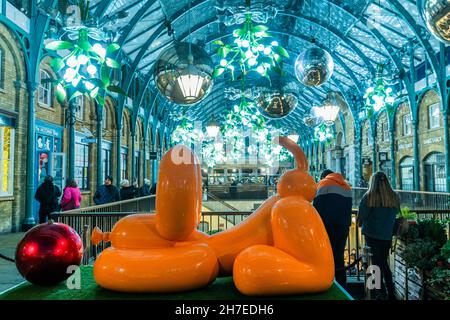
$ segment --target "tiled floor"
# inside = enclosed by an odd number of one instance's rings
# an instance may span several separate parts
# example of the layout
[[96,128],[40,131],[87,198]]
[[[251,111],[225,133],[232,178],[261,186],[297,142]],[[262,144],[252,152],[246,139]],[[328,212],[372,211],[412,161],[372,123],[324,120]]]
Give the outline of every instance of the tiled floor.
[[[16,285],[24,280],[18,272],[16,268],[14,263],[7,261],[3,259],[0,259],[0,293],[7,289],[11,287]],[[16,246],[23,236],[23,233],[8,233],[6,234],[0,234],[0,253],[8,257],[13,258],[15,253]]]

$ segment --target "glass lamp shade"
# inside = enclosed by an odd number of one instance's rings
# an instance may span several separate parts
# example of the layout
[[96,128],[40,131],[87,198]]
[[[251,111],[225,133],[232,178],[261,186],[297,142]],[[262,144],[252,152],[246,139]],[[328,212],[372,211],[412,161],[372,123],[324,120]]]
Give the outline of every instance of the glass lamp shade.
[[212,60],[205,50],[197,45],[184,42],[178,42],[161,53],[154,66],[154,77],[157,89],[167,98],[175,103],[181,105],[191,105],[199,102],[205,98],[209,92],[213,84],[212,77],[214,66]]
[[212,119],[212,121],[210,121],[206,127],[207,135],[210,137],[216,137],[218,134],[220,130],[220,122],[219,124],[216,120]]
[[328,81],[332,74],[334,69],[334,62],[331,56],[328,52],[324,50],[319,48],[313,47],[302,52],[297,58],[295,64],[295,73],[298,80],[304,85],[313,87],[318,86]]
[[296,107],[298,103],[297,98],[292,94],[275,93],[277,94],[270,93],[264,92],[257,98],[257,104],[258,108],[263,115],[267,118],[272,119],[280,119],[285,117],[291,113]]
[[335,120],[336,119],[340,109],[339,106],[334,105],[327,102],[321,107],[322,111],[322,117],[324,121],[327,125],[332,125]]
[[446,44],[450,44],[450,2],[447,0],[422,0],[418,2],[420,5],[419,7],[426,26],[430,33],[434,35],[438,39]]
[[297,133],[293,132],[292,132],[288,134],[288,138],[296,143],[298,142],[299,136]]

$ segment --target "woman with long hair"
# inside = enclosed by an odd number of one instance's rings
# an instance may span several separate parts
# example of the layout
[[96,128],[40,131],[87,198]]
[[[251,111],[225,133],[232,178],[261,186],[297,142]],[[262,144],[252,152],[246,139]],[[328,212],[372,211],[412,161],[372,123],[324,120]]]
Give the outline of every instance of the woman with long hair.
[[386,175],[382,172],[377,172],[370,177],[369,188],[361,200],[359,207],[358,220],[358,225],[362,227],[362,232],[365,236],[367,245],[370,247],[372,255],[372,264],[379,267],[381,272],[381,288],[375,292],[384,296],[387,288],[387,299],[395,299],[395,293],[392,275],[388,262],[389,252],[391,245],[396,217],[400,209],[400,201],[399,197],[392,188]]
[[63,196],[61,200],[61,209],[62,211],[66,211],[75,209],[79,208],[82,200],[82,196],[80,191],[75,180],[73,179],[67,179],[65,188],[64,189]]

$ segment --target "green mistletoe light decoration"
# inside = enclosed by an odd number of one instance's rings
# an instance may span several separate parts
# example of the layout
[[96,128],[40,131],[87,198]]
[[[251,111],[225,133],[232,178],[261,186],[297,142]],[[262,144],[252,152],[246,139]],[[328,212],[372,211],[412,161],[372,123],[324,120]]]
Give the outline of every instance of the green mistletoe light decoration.
[[[115,43],[110,43],[109,45],[99,42],[94,43],[94,38],[98,38],[98,32],[92,28],[84,26],[83,23],[79,26],[74,28],[70,28],[70,33],[77,32],[78,36],[70,36],[65,40],[60,40],[52,41],[46,44],[45,48],[50,51],[61,53],[67,53],[63,56],[57,56],[52,59],[50,64],[54,72],[61,75],[61,79],[52,81],[56,87],[55,94],[59,103],[62,104],[66,101],[70,101],[82,95],[86,95],[96,100],[98,104],[104,105],[104,94],[113,92],[124,95],[127,95],[121,88],[111,83],[111,75],[112,69],[120,69],[121,65],[113,58],[113,54],[121,47]],[[82,23],[89,19],[89,2],[85,3],[85,0],[80,0],[79,6]]]
[[334,133],[332,127],[325,124],[327,123],[323,122],[322,123],[315,127],[314,130],[314,137],[316,141],[320,142],[324,142],[327,144],[331,143],[334,137]]
[[194,128],[193,122],[189,122],[185,118],[180,125],[178,125],[172,133],[171,139],[173,143],[178,144],[183,144],[190,147],[204,140],[204,135],[202,131],[197,128]]
[[369,87],[366,91],[364,96],[367,116],[370,118],[373,114],[381,111],[386,108],[389,111],[392,107],[395,101],[395,96],[392,88],[388,87],[383,75],[384,66],[380,64],[377,67],[377,75],[374,81],[374,85]]
[[270,69],[284,76],[283,65],[283,58],[289,58],[288,52],[275,40],[272,37],[268,31],[268,27],[263,25],[254,25],[252,21],[252,13],[247,13],[245,22],[241,27],[233,31],[234,42],[231,44],[226,44],[220,40],[212,42],[219,46],[217,53],[221,59],[219,65],[214,69],[213,77],[218,77],[226,71],[231,72],[233,80],[236,76],[235,72],[237,67],[239,73],[236,78],[242,78],[251,72],[256,72],[270,81],[269,73]]

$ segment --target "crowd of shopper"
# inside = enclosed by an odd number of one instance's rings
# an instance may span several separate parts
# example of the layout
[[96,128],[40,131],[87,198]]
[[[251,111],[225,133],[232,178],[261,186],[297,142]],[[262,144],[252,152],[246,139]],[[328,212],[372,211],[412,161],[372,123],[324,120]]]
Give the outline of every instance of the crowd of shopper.
[[[36,189],[35,198],[39,203],[39,223],[44,223],[51,218],[50,215],[55,212],[66,211],[80,208],[83,199],[81,191],[78,187],[76,180],[72,179],[67,179],[62,193],[60,189],[55,183],[52,176],[46,176],[42,184]],[[151,184],[150,180],[144,178],[144,183],[140,188],[135,180],[131,186],[129,180],[125,179],[120,182],[120,189],[114,185],[112,176],[106,176],[103,185],[99,186],[94,195],[93,200],[96,205],[101,205],[124,200],[153,195],[156,195],[156,184]]]

